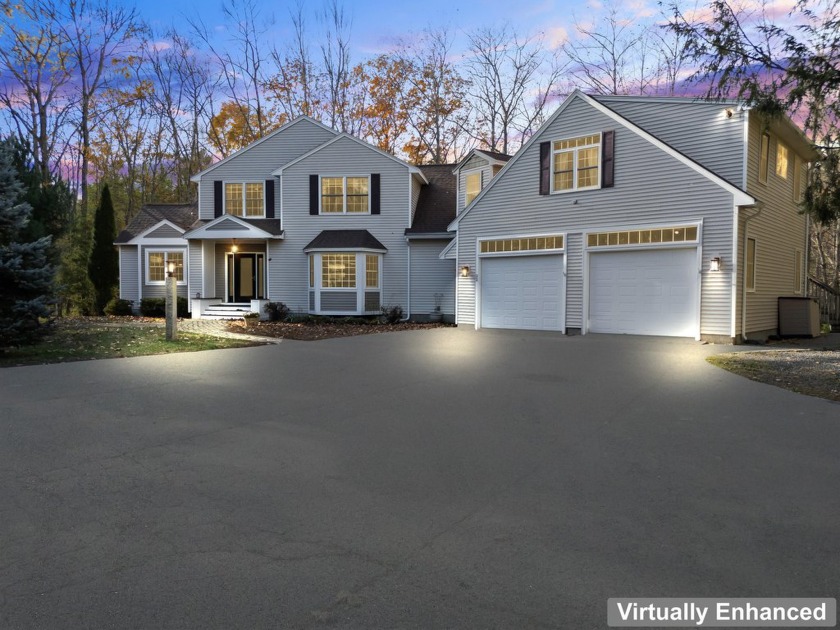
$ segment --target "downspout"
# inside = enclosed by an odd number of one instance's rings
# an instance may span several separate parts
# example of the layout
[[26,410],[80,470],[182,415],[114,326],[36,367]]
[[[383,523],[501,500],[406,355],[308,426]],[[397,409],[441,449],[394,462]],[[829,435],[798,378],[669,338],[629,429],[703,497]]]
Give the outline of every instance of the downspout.
[[411,316],[411,245],[408,237],[406,235],[407,253],[407,299],[406,316],[400,321],[405,322],[409,320]]
[[747,299],[747,267],[746,269],[747,257],[748,223],[753,219],[759,216],[763,209],[759,201],[754,207],[756,210],[752,215],[744,218],[743,252],[742,275],[742,307],[741,320],[742,331],[741,333],[742,341],[747,342],[746,325]]

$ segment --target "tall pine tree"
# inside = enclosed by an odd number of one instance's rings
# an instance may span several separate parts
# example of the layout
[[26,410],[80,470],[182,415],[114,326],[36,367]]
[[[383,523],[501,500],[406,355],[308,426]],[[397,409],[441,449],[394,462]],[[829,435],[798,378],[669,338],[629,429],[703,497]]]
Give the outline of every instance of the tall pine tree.
[[88,267],[88,274],[95,290],[97,314],[102,314],[106,305],[115,295],[119,279],[119,266],[118,253],[113,243],[116,237],[114,213],[109,187],[105,185],[102,190],[100,202],[95,215],[94,224],[93,244]]
[[26,233],[32,214],[32,207],[22,200],[25,193],[24,187],[18,178],[13,161],[14,145],[3,140],[0,144],[0,348],[34,342],[46,329],[44,322],[48,320],[50,313],[48,307],[52,300],[54,267],[48,262],[52,236],[45,236],[35,240],[27,240]]

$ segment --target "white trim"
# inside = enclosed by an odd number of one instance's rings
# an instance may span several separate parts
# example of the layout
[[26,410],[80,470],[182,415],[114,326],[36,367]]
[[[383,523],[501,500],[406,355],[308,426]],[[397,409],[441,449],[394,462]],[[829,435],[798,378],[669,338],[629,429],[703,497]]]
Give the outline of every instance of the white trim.
[[190,179],[191,182],[200,182],[202,177],[215,169],[256,146],[270,139],[300,122],[306,121],[334,134],[340,133],[314,119],[304,115],[295,118],[269,134],[236,151],[227,157],[194,175]]
[[164,253],[164,274],[167,274],[166,267],[169,253],[182,253],[182,258],[183,280],[177,281],[177,286],[187,286],[189,269],[188,260],[188,246],[170,247],[149,247],[140,248],[144,251],[143,259],[144,263],[142,273],[142,280],[145,286],[164,286],[166,282],[165,277],[163,281],[155,281],[149,280],[149,253]]
[[[230,295],[230,268],[235,255],[243,255],[254,256],[254,265],[253,274],[256,276],[257,294],[250,299],[256,300],[268,298],[264,297],[268,294],[267,271],[268,261],[268,252],[248,251],[234,251],[224,250],[225,262],[225,271],[224,292],[223,301],[227,303],[229,297],[235,300],[235,296]],[[260,288],[259,285],[259,261],[262,257],[263,265],[264,282],[263,291],[263,298],[259,297]]]
[[745,191],[748,186],[749,147],[749,111],[748,109],[744,111],[743,149],[742,164],[742,187]]
[[388,251],[383,249],[352,247],[328,248],[322,247],[315,248],[307,248],[302,251],[307,254],[314,253],[367,253],[383,255]]
[[[549,161],[549,195],[573,193],[582,191],[602,189],[602,183],[603,131],[595,131],[597,132],[579,134],[569,137],[564,137],[550,140]],[[581,149],[590,149],[597,148],[597,172],[596,185],[592,186],[582,187],[577,187],[578,163],[578,151]],[[564,153],[571,152],[574,154],[572,175],[572,188],[556,190],[555,185],[554,157],[556,153]],[[572,147],[568,149],[555,150],[554,145],[556,142],[560,142],[582,138],[595,135],[599,137],[598,143]]]
[[[496,236],[485,236],[477,237],[476,246],[476,258],[489,257],[505,257],[523,255],[547,255],[558,253],[565,253],[567,249],[567,232],[558,232],[534,233],[515,234]],[[562,236],[563,240],[563,248],[526,250],[503,252],[481,252],[481,243],[487,241],[539,238]]]
[[501,179],[501,175],[522,157],[532,145],[537,144],[553,123],[575,99],[580,99],[598,111],[639,136],[699,174],[722,188],[733,195],[735,205],[751,205],[756,202],[753,197],[711,171],[674,149],[606,106],[576,89],[563,102],[540,128],[502,169],[483,189],[481,193],[468,208],[464,209],[448,226],[448,230],[456,230],[460,221],[476,206],[475,202],[482,198]]
[[[455,259],[457,262],[457,236],[451,240],[451,242],[442,249],[438,256],[439,259],[443,260],[450,259]],[[453,249],[455,250],[455,255],[450,255]]]
[[473,147],[460,161],[452,171],[453,174],[457,174],[470,159],[477,154],[483,159],[487,161],[489,166],[496,165],[502,166],[510,160],[501,160],[494,158],[484,151]]
[[[138,242],[141,240],[149,238],[147,235],[165,225],[171,227],[182,234],[186,233],[186,230],[173,223],[173,222],[167,219],[162,219],[157,223],[134,237],[127,244]],[[157,240],[159,237],[150,237]],[[172,237],[162,237],[171,239]]]
[[340,133],[334,138],[320,145],[289,162],[272,172],[274,176],[282,175],[283,171],[308,158],[342,139],[348,139],[393,161],[409,169],[409,172],[419,176],[425,184],[429,184],[428,180],[419,168],[383,151],[382,150],[347,133]]
[[[375,292],[379,294],[379,302],[381,307],[384,290],[384,252],[359,249],[350,250],[311,250],[306,252],[308,257],[306,272],[307,298],[307,313],[321,315],[354,315],[361,316],[374,314],[379,311],[365,311],[366,292]],[[322,287],[323,265],[322,254],[353,254],[355,261],[355,287]],[[324,292],[329,293],[355,294],[356,298],[356,309],[339,311],[330,310],[326,311],[321,308],[321,297]],[[378,260],[378,287],[366,287],[366,264],[368,255],[375,255]],[[314,287],[309,286],[309,265],[314,265]],[[314,292],[314,310],[309,308],[309,295]]]
[[[283,234],[279,235],[273,235],[266,231],[247,222],[248,219],[257,220],[261,219],[265,220],[264,217],[240,217],[233,215],[224,214],[201,226],[184,233],[184,240],[200,240],[204,239],[215,240],[226,240],[232,238],[243,239],[270,239],[281,240],[284,238]],[[226,220],[231,220],[247,229],[243,230],[210,230],[208,233],[208,229]]]
[[[732,252],[731,256],[732,264],[732,269],[730,277],[731,291],[731,315],[730,336],[733,340],[737,337],[738,301],[738,275],[740,267],[740,259],[738,255],[740,216],[739,208],[734,206],[733,211],[732,244],[731,242]],[[746,269],[743,269],[744,274]]]

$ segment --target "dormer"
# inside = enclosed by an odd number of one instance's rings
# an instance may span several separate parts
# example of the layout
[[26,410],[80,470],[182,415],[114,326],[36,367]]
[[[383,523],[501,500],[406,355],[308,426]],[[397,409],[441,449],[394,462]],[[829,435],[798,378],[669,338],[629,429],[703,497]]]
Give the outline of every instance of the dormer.
[[489,182],[504,166],[511,157],[506,154],[476,149],[472,149],[456,167],[453,172],[457,179],[457,213],[461,211],[472,202]]

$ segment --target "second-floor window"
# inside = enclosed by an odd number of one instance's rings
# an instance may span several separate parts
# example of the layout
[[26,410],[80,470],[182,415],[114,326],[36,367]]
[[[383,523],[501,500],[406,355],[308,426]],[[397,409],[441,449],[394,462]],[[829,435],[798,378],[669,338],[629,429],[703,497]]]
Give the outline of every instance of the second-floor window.
[[764,133],[761,137],[758,179],[760,183],[767,183],[768,179],[769,161],[770,138],[769,134]]
[[552,192],[559,192],[582,189],[597,188],[600,184],[600,169],[601,137],[600,133],[586,136],[556,141],[552,142]]
[[264,182],[248,182],[238,183],[225,183],[225,212],[234,216],[247,217],[261,217],[265,215]]
[[480,171],[466,174],[466,184],[465,205],[468,205],[477,197],[481,190],[481,173]]
[[321,214],[364,214],[370,212],[369,195],[369,177],[321,177]]
[[789,159],[789,151],[787,146],[777,141],[776,168],[776,175],[784,179],[788,179]]

